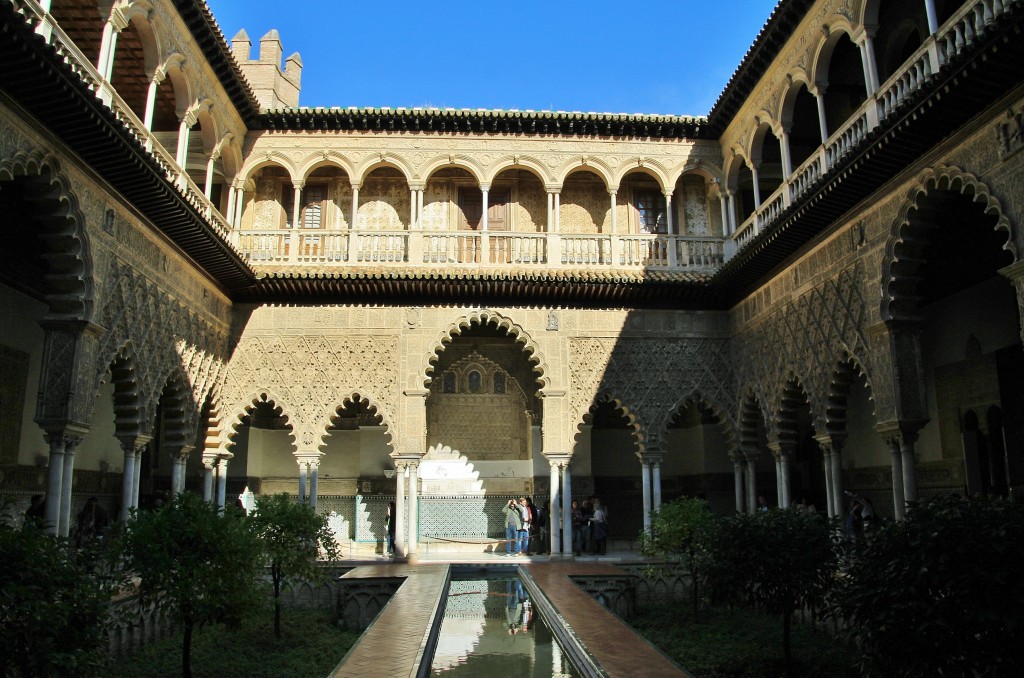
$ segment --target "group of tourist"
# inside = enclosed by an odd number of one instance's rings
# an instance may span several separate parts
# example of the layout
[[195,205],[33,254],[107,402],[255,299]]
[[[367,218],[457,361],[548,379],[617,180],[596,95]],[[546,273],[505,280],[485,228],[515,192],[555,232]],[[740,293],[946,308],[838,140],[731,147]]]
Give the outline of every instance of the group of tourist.
[[[110,524],[110,519],[108,513],[98,502],[97,497],[90,497],[77,515],[73,537],[73,543],[76,548],[83,548],[97,539],[103,539]],[[40,493],[30,497],[30,504],[24,515],[25,524],[31,525],[39,529],[43,529],[45,525],[46,499]]]
[[608,520],[608,510],[598,497],[589,497],[581,507],[575,499],[571,502],[573,534],[573,551],[575,555],[580,555],[584,552],[597,555],[602,555],[606,553],[607,546]]
[[506,556],[542,554],[547,552],[546,538],[549,533],[541,508],[533,503],[529,497],[522,497],[518,499],[510,499],[503,508],[503,513],[505,517],[506,537]]

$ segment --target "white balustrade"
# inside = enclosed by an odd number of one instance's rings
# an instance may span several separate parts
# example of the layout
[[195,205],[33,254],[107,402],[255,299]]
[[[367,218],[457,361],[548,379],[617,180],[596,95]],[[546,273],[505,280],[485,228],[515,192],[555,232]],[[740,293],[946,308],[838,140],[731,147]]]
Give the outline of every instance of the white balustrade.
[[561,254],[560,263],[565,266],[590,266],[607,265],[612,263],[611,244],[610,235],[589,235],[561,234]]
[[984,35],[994,21],[1017,5],[1022,4],[1021,0],[976,0],[964,4],[938,31],[936,38],[940,65],[944,65],[950,62]]
[[408,231],[355,231],[351,235],[356,238],[356,261],[364,263],[403,263],[407,261],[407,247]]
[[825,146],[828,167],[831,168],[864,138],[869,130],[867,115],[867,107],[877,105],[870,99],[863,103],[856,113],[849,118],[829,139]]
[[669,267],[668,249],[668,237],[651,234],[642,234],[640,235],[624,235],[620,237],[622,252],[621,262],[625,267],[661,268]]
[[230,226],[204,193],[177,163],[174,155],[170,153],[161,145],[129,106],[100,74],[92,63],[54,20],[52,16],[42,10],[38,3],[28,0],[15,0],[14,5],[37,29],[38,34],[43,35],[80,79],[90,87],[108,106],[117,118],[144,148],[150,149],[168,180],[176,186],[186,200],[201,214],[205,217],[224,240],[229,243]]
[[784,199],[784,193],[788,188],[783,184],[772,193],[757,211],[756,217],[757,221],[756,231],[759,232],[775,221],[785,208]]

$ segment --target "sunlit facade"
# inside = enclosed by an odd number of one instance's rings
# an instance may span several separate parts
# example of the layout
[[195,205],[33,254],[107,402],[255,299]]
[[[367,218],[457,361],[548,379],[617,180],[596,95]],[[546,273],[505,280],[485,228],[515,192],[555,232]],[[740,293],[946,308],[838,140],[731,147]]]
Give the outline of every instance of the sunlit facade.
[[220,503],[286,491],[325,511],[350,554],[380,551],[386,502],[398,503],[400,553],[489,550],[503,532],[501,507],[509,497],[526,495],[548,508],[550,552],[570,555],[568,501],[596,495],[609,507],[610,538],[628,543],[649,523],[650,510],[680,495],[705,495],[717,512],[753,511],[759,496],[784,508],[803,499],[833,516],[846,513],[846,492],[868,497],[882,515],[899,518],[907,501],[938,492],[1013,494],[1024,481],[1024,266],[1021,262],[1024,166],[1023,3],[1018,0],[781,0],[707,117],[521,111],[300,108],[302,59],[285,53],[276,30],[253,42],[243,31],[227,41],[204,1],[1,0],[0,209],[8,228],[0,275],[2,384],[0,442],[0,492],[21,502],[44,493],[53,530],[68,535],[80,504],[93,495],[120,517],[167,494],[189,489]]

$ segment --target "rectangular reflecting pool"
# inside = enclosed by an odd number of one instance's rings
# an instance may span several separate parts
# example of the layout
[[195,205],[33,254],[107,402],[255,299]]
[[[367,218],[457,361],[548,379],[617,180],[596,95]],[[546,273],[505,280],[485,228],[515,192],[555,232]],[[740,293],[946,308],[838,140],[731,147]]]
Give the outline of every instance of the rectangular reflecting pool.
[[433,660],[431,675],[448,677],[467,676],[521,677],[526,676],[578,677],[582,675],[573,667],[512,568],[453,573],[442,623]]

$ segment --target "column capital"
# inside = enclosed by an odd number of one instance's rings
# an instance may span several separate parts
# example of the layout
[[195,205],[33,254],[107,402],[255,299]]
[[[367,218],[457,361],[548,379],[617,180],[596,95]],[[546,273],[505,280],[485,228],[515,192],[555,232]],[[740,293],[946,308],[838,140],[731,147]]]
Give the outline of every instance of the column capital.
[[882,422],[876,425],[875,429],[892,448],[901,448],[912,444],[917,440],[918,432],[927,422],[927,420],[890,420],[892,421]]
[[425,181],[409,181],[408,184],[410,191],[421,191],[425,190],[427,182]]
[[121,435],[116,436],[125,452],[141,452],[152,441],[152,437],[147,435]]
[[836,451],[840,450],[844,445],[847,438],[847,433],[821,433],[815,435],[814,438],[822,448],[830,448]]

